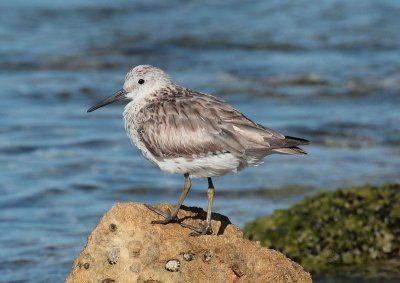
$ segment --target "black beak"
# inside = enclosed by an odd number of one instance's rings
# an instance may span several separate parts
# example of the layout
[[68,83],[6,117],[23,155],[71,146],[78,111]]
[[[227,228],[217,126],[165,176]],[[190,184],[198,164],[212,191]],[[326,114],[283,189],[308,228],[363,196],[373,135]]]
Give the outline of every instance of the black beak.
[[112,103],[126,98],[126,96],[127,92],[125,90],[121,89],[122,90],[118,90],[116,93],[109,97],[99,102],[87,110],[87,112],[91,112],[95,110],[104,106]]

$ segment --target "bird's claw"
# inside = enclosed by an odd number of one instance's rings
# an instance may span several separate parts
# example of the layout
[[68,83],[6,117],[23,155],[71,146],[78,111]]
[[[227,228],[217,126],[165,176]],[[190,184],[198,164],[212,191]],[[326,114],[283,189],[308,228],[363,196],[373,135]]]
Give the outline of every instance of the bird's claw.
[[160,220],[155,220],[151,221],[151,224],[167,224],[175,221],[175,219],[170,217],[167,217],[167,218]]
[[[177,221],[176,220],[176,216],[172,216],[170,212],[165,212],[153,206],[145,204],[146,207],[150,210],[163,217],[165,218],[161,220],[155,220],[151,221],[151,224],[166,224]],[[197,227],[183,223],[179,223],[182,227],[187,228],[195,232],[190,233],[190,236],[197,236],[211,234],[213,233],[211,225],[211,223],[206,222],[205,224],[200,226],[201,227]]]
[[213,234],[212,228],[210,223],[207,223],[198,227],[197,227],[183,223],[180,224],[180,225],[185,228],[187,228],[194,231],[195,232],[190,233],[190,236],[194,236],[207,235],[207,234],[209,235]]
[[175,221],[175,217],[172,217],[171,213],[169,212],[165,212],[153,206],[145,204],[146,207],[150,210],[163,217],[165,218],[161,220],[155,220],[151,221],[151,224],[167,224]]

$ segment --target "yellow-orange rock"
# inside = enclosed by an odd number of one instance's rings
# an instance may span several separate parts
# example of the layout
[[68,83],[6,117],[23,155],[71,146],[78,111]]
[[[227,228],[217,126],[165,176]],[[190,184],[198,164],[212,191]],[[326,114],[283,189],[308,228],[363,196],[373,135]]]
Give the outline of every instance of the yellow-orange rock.
[[[310,275],[299,265],[277,251],[261,247],[258,243],[243,239],[243,235],[238,227],[230,223],[228,218],[219,214],[213,214],[212,228],[215,234],[195,237],[189,235],[190,231],[176,223],[165,225],[154,225],[149,222],[160,217],[140,203],[121,203],[113,206],[104,216],[88,238],[87,244],[73,264],[72,271],[67,279],[69,283],[78,282],[115,283],[130,282],[175,282],[271,282],[275,283],[302,282],[312,282]],[[205,217],[205,213],[202,209],[196,208],[183,207],[178,214],[178,218],[185,223],[191,225],[200,225]],[[161,203],[158,207],[164,210],[172,209],[171,205]]]

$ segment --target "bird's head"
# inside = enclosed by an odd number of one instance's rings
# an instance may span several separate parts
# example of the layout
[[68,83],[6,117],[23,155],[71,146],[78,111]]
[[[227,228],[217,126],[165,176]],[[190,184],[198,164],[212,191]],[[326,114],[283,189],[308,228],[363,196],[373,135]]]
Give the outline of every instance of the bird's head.
[[129,71],[126,76],[124,84],[122,89],[118,90],[115,94],[99,102],[87,110],[87,112],[91,112],[97,109],[114,102],[125,99],[134,99],[139,96],[145,96],[150,94],[171,84],[170,78],[165,72],[158,68],[154,67],[150,65],[138,65]]

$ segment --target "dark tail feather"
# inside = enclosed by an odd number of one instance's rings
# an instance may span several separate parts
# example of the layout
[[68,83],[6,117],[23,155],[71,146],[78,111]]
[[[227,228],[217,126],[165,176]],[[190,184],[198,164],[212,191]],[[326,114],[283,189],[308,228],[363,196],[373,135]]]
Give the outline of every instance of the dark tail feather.
[[298,145],[306,145],[310,143],[308,140],[300,138],[288,136],[285,136],[285,139],[296,141],[298,142]]
[[298,145],[305,145],[309,144],[309,141],[305,139],[294,137],[289,136],[285,136],[284,143],[286,143],[286,147],[284,144],[282,147],[274,148],[273,151],[277,153],[294,155],[295,154],[307,154],[304,150],[298,147]]
[[273,149],[274,152],[282,154],[296,155],[301,154],[307,154],[304,150],[298,147],[289,147],[285,148],[279,148]]

